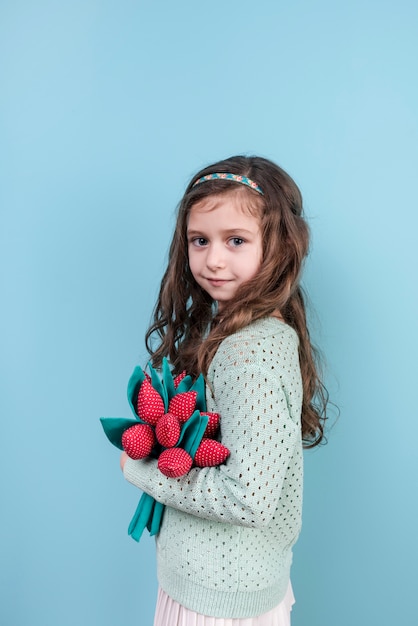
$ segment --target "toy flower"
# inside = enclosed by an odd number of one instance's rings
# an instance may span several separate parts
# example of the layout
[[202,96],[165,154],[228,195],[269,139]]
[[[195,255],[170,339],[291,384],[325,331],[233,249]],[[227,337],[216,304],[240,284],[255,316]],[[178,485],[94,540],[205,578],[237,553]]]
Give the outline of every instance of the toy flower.
[[[144,373],[140,367],[136,367],[128,383],[128,400],[135,418],[101,418],[102,426],[109,440],[120,449],[125,450],[129,457],[137,460],[151,455],[158,459],[158,468],[167,477],[178,477],[188,472],[194,464],[200,467],[219,465],[225,461],[229,454],[229,450],[214,438],[219,425],[219,414],[206,412],[204,381],[202,375],[193,383],[191,377],[184,372],[179,376],[173,379],[168,362],[164,358],[162,366],[162,377],[150,366],[150,375]],[[150,496],[144,493],[141,498],[128,530],[129,534],[138,542],[146,526],[153,536],[159,531],[165,505],[158,503]]]

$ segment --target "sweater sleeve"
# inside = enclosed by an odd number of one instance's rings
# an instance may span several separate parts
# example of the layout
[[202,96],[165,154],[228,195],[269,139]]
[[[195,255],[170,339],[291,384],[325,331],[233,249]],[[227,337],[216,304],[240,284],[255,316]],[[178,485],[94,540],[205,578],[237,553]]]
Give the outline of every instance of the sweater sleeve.
[[[221,441],[231,452],[225,464],[209,468],[194,468],[186,475],[177,479],[167,478],[158,470],[156,459],[146,459],[138,461],[130,459],[125,462],[124,474],[127,480],[162,503],[187,513],[215,521],[250,527],[263,527],[270,522],[276,510],[291,457],[300,438],[300,423],[293,410],[292,390],[284,385],[281,358],[276,358],[275,366],[253,358],[243,364],[241,351],[238,359],[234,359],[234,355],[229,352],[227,362],[219,364],[214,380],[215,409],[221,416]],[[259,344],[262,352],[264,344]]]

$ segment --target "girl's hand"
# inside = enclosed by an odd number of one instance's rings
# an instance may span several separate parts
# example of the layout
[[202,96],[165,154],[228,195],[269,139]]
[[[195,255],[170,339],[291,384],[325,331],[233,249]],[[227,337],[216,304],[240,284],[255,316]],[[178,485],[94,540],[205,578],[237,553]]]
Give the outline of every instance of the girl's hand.
[[125,463],[128,457],[128,456],[126,452],[122,452],[120,459],[120,466],[123,473]]

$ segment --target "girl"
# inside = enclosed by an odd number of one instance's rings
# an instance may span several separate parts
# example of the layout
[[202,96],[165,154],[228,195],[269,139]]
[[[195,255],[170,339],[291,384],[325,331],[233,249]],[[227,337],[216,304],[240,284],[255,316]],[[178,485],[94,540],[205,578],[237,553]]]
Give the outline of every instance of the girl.
[[[304,302],[299,282],[303,261],[308,249],[309,230],[302,216],[302,197],[295,183],[281,168],[265,158],[237,156],[209,166],[193,177],[181,202],[167,266],[155,310],[154,321],[147,333],[147,346],[156,368],[167,356],[176,374],[184,370],[196,377],[202,371],[207,383],[207,410],[221,414],[221,441],[231,451],[227,462],[220,466],[193,470],[177,480],[161,475],[155,459],[133,460],[122,454],[121,463],[126,479],[167,506],[157,541],[159,592],[154,626],[289,626],[293,597],[289,577],[293,546],[300,532],[302,496],[302,445],[313,447],[322,441],[326,398],[318,373],[306,323]],[[158,345],[154,347],[151,339],[158,337]]]

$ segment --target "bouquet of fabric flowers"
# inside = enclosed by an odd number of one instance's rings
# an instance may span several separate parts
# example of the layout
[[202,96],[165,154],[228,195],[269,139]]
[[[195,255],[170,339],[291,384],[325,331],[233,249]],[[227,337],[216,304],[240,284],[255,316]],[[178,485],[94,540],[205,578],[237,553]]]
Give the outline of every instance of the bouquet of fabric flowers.
[[[206,412],[205,386],[203,376],[199,376],[195,381],[184,372],[174,379],[167,360],[163,359],[161,378],[154,368],[149,366],[150,374],[144,372],[140,366],[136,367],[128,383],[128,400],[135,418],[125,418],[103,417],[101,421],[104,431],[110,442],[136,460],[151,456],[158,459],[158,469],[167,477],[179,477],[187,473],[194,465],[200,467],[214,466],[224,463],[229,454],[228,449],[215,439],[219,424],[219,414]],[[127,531],[138,542],[146,526],[152,536],[159,532],[165,506],[144,492]]]

